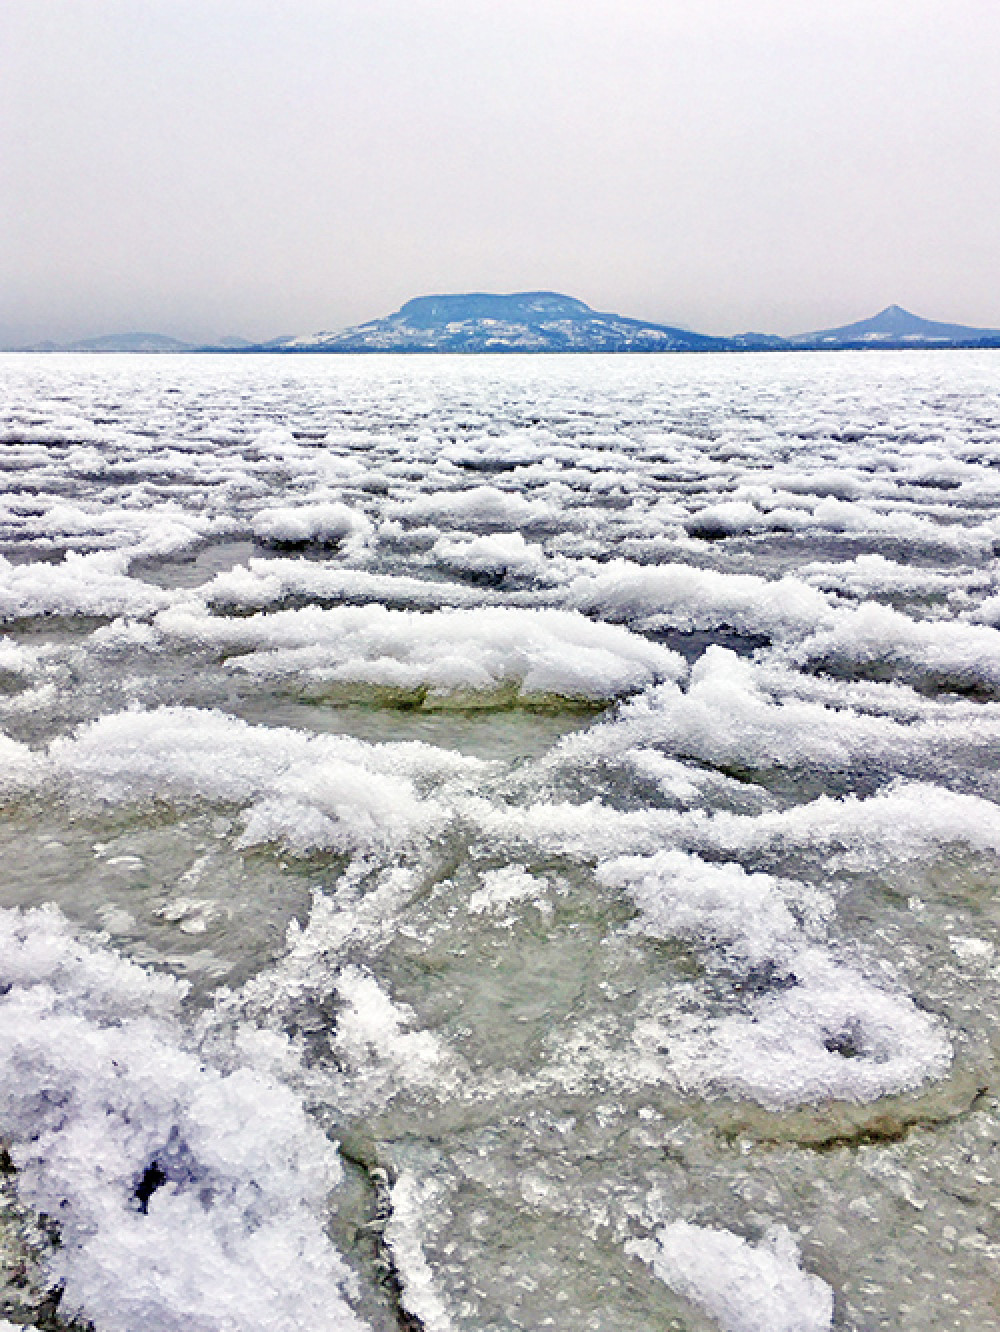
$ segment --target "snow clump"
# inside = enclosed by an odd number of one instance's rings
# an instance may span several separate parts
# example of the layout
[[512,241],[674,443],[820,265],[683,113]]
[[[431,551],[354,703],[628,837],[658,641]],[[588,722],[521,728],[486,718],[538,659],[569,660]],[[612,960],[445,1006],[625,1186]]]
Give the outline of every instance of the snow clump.
[[820,1278],[802,1270],[797,1245],[788,1229],[777,1227],[762,1241],[755,1245],[728,1231],[677,1220],[658,1231],[654,1239],[630,1241],[625,1251],[647,1263],[659,1279],[708,1313],[725,1332],[823,1332],[832,1327],[834,1301],[832,1289]]

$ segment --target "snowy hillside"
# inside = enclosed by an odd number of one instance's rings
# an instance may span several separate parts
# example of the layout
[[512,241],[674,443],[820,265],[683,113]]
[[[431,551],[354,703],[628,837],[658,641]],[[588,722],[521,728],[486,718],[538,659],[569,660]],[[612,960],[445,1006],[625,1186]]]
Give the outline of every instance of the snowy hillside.
[[340,331],[279,339],[269,346],[276,350],[371,351],[527,351],[695,351],[728,349],[727,341],[668,326],[597,311],[577,299],[551,292],[533,292],[508,295],[481,293],[429,296],[412,299],[391,315]]

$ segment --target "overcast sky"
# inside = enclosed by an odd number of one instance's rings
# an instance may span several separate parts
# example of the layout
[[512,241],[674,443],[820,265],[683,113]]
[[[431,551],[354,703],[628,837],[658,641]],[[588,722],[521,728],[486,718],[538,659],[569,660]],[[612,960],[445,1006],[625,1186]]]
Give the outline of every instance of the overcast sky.
[[256,338],[342,326],[389,312],[413,295],[442,291],[552,289],[578,296],[594,306],[718,333],[755,329],[788,333],[845,322],[895,301],[930,317],[1000,328],[1000,2],[996,0],[1,0],[0,28],[0,342],[147,329],[202,339],[233,333]]

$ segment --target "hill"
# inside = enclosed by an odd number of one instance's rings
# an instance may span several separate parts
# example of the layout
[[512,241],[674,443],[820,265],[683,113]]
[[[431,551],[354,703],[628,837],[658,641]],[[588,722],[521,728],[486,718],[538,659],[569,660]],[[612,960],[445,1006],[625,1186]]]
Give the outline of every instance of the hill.
[[839,327],[797,335],[786,340],[793,347],[829,347],[834,348],[880,346],[884,347],[1000,345],[1000,330],[978,328],[929,320],[916,315],[894,304],[867,319]]
[[509,294],[479,293],[431,295],[412,299],[391,315],[338,332],[323,332],[307,336],[278,339],[262,348],[275,351],[385,352],[642,352],[728,350],[728,340],[611,313],[596,311],[580,300],[557,293],[540,291]]

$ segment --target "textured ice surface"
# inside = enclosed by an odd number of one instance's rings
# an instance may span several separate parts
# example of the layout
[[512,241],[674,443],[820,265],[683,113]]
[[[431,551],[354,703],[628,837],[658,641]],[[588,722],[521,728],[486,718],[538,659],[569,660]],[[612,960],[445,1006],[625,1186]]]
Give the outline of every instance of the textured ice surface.
[[[1000,1183],[995,1037],[1000,1018],[1000,579],[1000,410],[993,353],[681,358],[0,357],[0,909],[58,902],[66,916],[5,913],[1,1139],[12,1147],[21,1208],[55,1218],[62,1237],[31,1289],[64,1281],[63,1312],[81,1311],[101,1332],[346,1327],[621,1332],[622,1327],[971,1332],[994,1326]],[[0,1273],[13,1273],[21,1253],[0,1210]],[[0,1315],[35,1318],[10,1285]],[[77,940],[73,927],[101,925],[113,941]]]
[[[816,941],[830,907],[799,884],[745,871],[737,864],[715,864],[675,851],[609,862],[600,867],[598,877],[605,883],[627,889],[641,912],[637,927],[659,937],[683,939],[720,952],[724,966],[742,981],[751,976],[766,977],[772,992],[750,1001],[747,1013],[693,1022],[684,1014],[660,1036],[673,1069],[682,1086],[703,1091],[717,1088],[741,1093],[775,1109],[827,1099],[867,1101],[888,1093],[914,1089],[927,1079],[943,1075],[951,1062],[952,1048],[939,1023],[917,1009],[909,998],[889,992],[833,959]],[[807,932],[793,913],[812,923]]]

